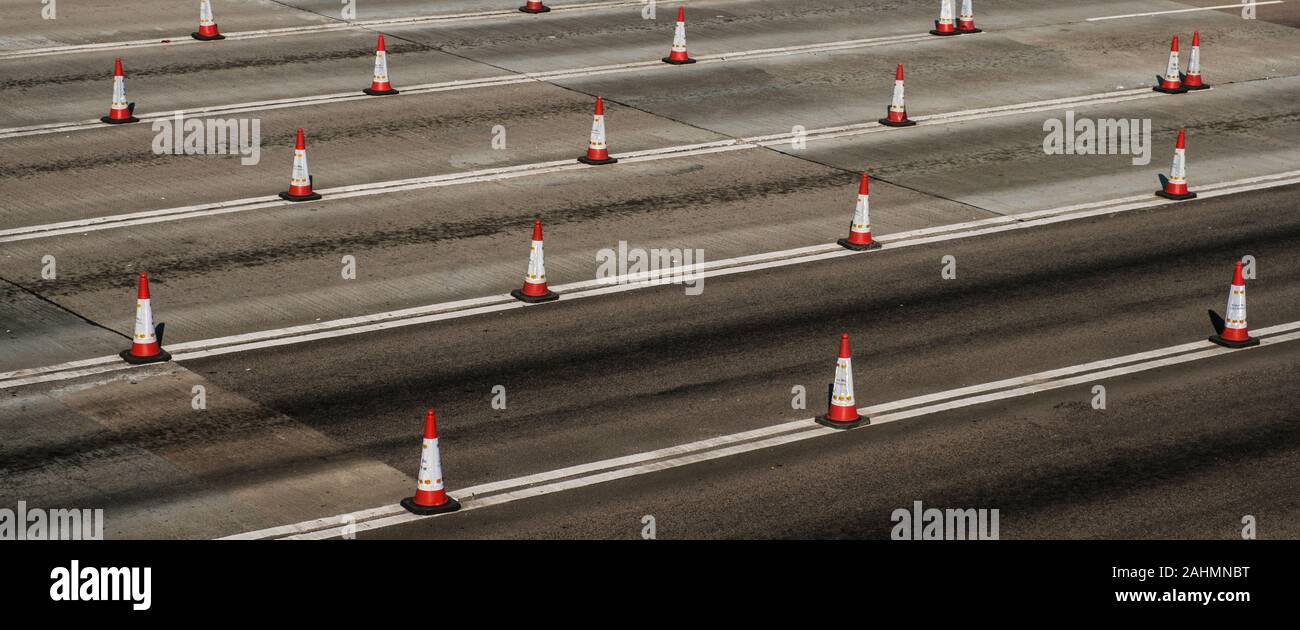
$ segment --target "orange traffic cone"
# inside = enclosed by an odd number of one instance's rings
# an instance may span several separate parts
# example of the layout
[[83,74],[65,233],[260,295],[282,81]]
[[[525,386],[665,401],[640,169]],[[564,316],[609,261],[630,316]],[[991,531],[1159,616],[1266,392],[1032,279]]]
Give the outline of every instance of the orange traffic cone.
[[379,32],[377,44],[372,82],[370,87],[363,90],[366,95],[386,95],[399,94],[398,90],[393,89],[388,76],[384,35]]
[[577,158],[580,162],[592,165],[599,165],[616,163],[617,159],[609,157],[606,141],[603,99],[597,95],[588,151],[584,156]]
[[830,428],[847,429],[870,423],[869,419],[858,414],[854,397],[849,336],[846,332],[841,335],[839,355],[827,414],[816,418],[816,422]]
[[848,249],[860,251],[880,248],[882,244],[873,240],[869,220],[869,179],[868,174],[864,172],[861,176],[857,201],[848,238],[837,240],[838,244]]
[[139,275],[135,320],[134,324],[132,344],[130,348],[121,352],[120,356],[130,364],[144,364],[171,360],[171,355],[162,349],[154,327],[147,274],[142,271]]
[[933,35],[946,36],[958,35],[954,19],[954,15],[953,0],[941,0],[940,17],[935,22],[935,28],[929,32]]
[[1180,128],[1177,138],[1175,150],[1169,177],[1164,182],[1163,189],[1155,192],[1158,196],[1173,200],[1186,200],[1195,198],[1197,194],[1188,190],[1185,161],[1185,130]]
[[1170,52],[1166,71],[1163,77],[1157,77],[1158,84],[1152,88],[1156,91],[1169,94],[1179,94],[1184,93],[1188,90],[1182,85],[1179,68],[1179,45],[1178,36],[1174,35],[1172,39]]
[[215,21],[209,0],[200,0],[199,31],[192,33],[192,37],[197,40],[208,41],[225,39],[225,37],[219,33],[217,25]]
[[113,124],[134,123],[140,120],[132,115],[135,104],[127,102],[125,94],[124,77],[122,62],[120,58],[115,58],[114,73],[113,95],[109,115],[100,118],[103,123]]
[[956,25],[956,30],[962,34],[970,34],[983,32],[982,30],[975,27],[972,4],[972,0],[963,0],[960,13]]
[[420,515],[429,515],[457,511],[462,506],[457,500],[447,495],[445,491],[438,441],[435,412],[430,408],[426,413],[419,472],[417,480],[417,491],[415,495],[401,500],[399,504],[410,512]]
[[316,200],[322,196],[312,191],[313,179],[310,175],[305,148],[305,140],[303,128],[298,128],[296,134],[296,140],[294,158],[289,190],[278,194],[283,199],[294,202]]
[[902,64],[898,64],[896,70],[896,76],[891,103],[887,111],[887,116],[878,121],[882,124],[894,127],[903,127],[915,125],[914,121],[909,120],[906,113],[904,87],[904,70]]
[[1224,328],[1219,333],[1209,337],[1209,341],[1230,348],[1241,348],[1259,345],[1259,339],[1250,337],[1248,333],[1246,303],[1246,288],[1243,276],[1243,263],[1239,259],[1236,263],[1224,318]]
[[515,298],[528,303],[538,303],[556,300],[560,297],[556,292],[549,290],[547,285],[544,259],[542,225],[540,218],[534,222],[528,269],[522,289],[512,290],[511,295]]
[[686,37],[684,11],[684,6],[679,6],[675,28],[674,38],[671,47],[669,56],[662,58],[663,62],[675,65],[694,64],[697,61],[688,56],[686,45]]
[[552,11],[549,7],[545,6],[541,0],[527,0],[526,5],[519,8],[519,11],[527,13],[536,14]]
[[1182,86],[1188,90],[1199,90],[1208,89],[1210,86],[1204,83],[1201,75],[1200,68],[1199,32],[1194,32],[1192,43],[1192,48],[1189,57],[1188,68],[1187,72],[1182,79]]

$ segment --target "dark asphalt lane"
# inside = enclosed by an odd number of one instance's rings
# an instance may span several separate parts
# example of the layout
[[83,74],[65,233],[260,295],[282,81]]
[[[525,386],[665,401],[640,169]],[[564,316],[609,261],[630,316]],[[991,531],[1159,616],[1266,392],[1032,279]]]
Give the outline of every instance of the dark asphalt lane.
[[1098,382],[1107,388],[1107,409],[1093,409],[1090,384],[831,435],[683,467],[358,534],[360,538],[437,539],[468,538],[641,539],[644,516],[653,516],[657,539],[743,538],[890,539],[894,509],[912,510],[917,500],[926,508],[997,510],[1001,539],[1241,539],[1242,518],[1254,516],[1258,539],[1293,539],[1300,535],[1300,501],[1294,491],[1300,479],[1300,347],[1293,343]]
[[[706,280],[702,296],[686,296],[680,286],[640,291],[325,341],[185,362],[182,366],[218,391],[201,417],[190,412],[187,387],[158,387],[145,421],[126,404],[115,421],[135,427],[123,444],[170,453],[169,464],[184,472],[194,459],[239,449],[239,458],[185,476],[215,495],[249,495],[293,480],[324,458],[377,462],[409,475],[415,467],[411,447],[424,406],[439,408],[447,479],[461,487],[808,417],[823,403],[818,395],[832,375],[836,338],[842,330],[854,335],[858,404],[871,404],[1203,339],[1210,329],[1206,309],[1222,310],[1233,259],[1248,254],[1257,258],[1261,276],[1249,284],[1253,328],[1300,320],[1300,287],[1290,282],[1300,268],[1300,216],[1293,212],[1300,188],[1295,186],[1144,211]],[[88,471],[121,457],[121,444],[45,438],[37,448],[23,433],[4,441],[14,492],[70,463]],[[396,500],[391,486],[367,493],[339,475],[350,495],[319,495],[297,520],[381,505]],[[246,456],[247,444],[285,427],[303,428],[326,438],[308,455],[268,447]],[[164,478],[142,473],[132,485],[158,501],[176,492],[176,470]],[[100,397],[127,391],[157,367],[98,387]],[[178,518],[173,535],[213,535],[194,525],[195,509]],[[790,389],[803,384],[810,393],[810,412],[790,409]],[[503,411],[490,408],[493,385],[506,386],[509,408]],[[956,257],[958,278],[940,279],[940,257]],[[246,515],[233,517],[247,529],[283,524]]]

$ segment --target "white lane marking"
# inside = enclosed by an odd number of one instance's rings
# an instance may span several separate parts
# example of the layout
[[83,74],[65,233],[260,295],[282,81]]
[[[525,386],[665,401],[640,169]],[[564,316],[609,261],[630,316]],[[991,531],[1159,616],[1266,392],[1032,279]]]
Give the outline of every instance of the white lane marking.
[[[459,500],[467,500],[473,497],[516,488],[644,462],[755,439],[800,428],[807,423],[801,421],[771,426],[641,453],[592,462],[507,480],[482,484],[456,491],[453,496]],[[367,520],[406,511],[398,505],[394,504],[331,517],[317,519],[224,537],[223,539],[256,539],[271,538],[307,532],[341,524],[343,518],[350,517],[354,522]]]
[[[1235,4],[1231,4],[1203,7],[1148,12],[1105,16],[1089,18],[1086,20],[1091,22],[1118,19],[1183,13],[1223,9],[1240,9],[1248,5],[1241,2]],[[1259,0],[1251,3],[1256,6],[1279,4],[1283,3],[1283,0]]]
[[[102,230],[295,205],[275,196],[256,197],[97,217],[13,228],[0,229],[0,243],[85,233]],[[591,168],[572,159],[535,163],[344,186],[316,190],[330,200],[385,194],[427,188],[487,182]],[[1148,98],[1158,98],[1166,96],[1148,89],[1120,91],[915,117],[917,128],[932,125],[972,121],[1072,107],[1108,104]],[[782,145],[794,137],[791,132],[659,148],[613,154],[625,164]],[[884,126],[871,122],[806,131],[805,141],[811,142],[908,129]]]
[[[1034,394],[1223,355],[1237,351],[1203,341],[1026,376],[964,389],[970,391],[1000,390],[978,395],[958,394],[956,390],[880,405],[861,408],[859,412],[871,417],[871,423],[857,430],[976,405]],[[816,424],[809,418],[775,425],[782,434],[756,441],[732,440],[732,445],[712,450],[697,449],[669,459],[655,458],[647,463],[604,471],[539,486],[508,482],[500,482],[511,491],[480,497],[452,494],[464,503],[461,512],[640,475],[792,443],[840,432]],[[337,524],[342,516],[308,521],[303,523],[236,535],[228,538],[326,539],[343,535],[344,527],[321,527]],[[396,504],[362,511],[371,519],[352,524],[353,531],[369,531],[435,517],[410,514]],[[1259,348],[1299,340],[1300,331],[1266,337],[1262,336]],[[947,402],[915,407],[915,401],[943,400]],[[1016,388],[1001,389],[1001,384],[1010,382],[1024,383]],[[1300,327],[1299,321],[1277,327],[1292,330]],[[1132,363],[1131,358],[1147,354],[1151,359]],[[1096,366],[1117,365],[1112,368],[1094,372]]]
[[[367,29],[386,26],[410,26],[448,22],[471,21],[500,17],[523,17],[527,15],[515,9],[496,10],[457,14],[416,16],[344,22],[329,22],[313,25],[223,33],[227,40],[240,40],[312,34],[347,29]],[[88,52],[97,52],[165,46],[187,45],[201,43],[186,34],[165,38],[70,45],[0,52],[0,61],[33,57]],[[570,12],[595,9],[642,5],[644,0],[616,0],[612,1],[575,4],[551,5],[552,12]]]
[[[272,330],[169,345],[174,360],[180,361],[296,344],[522,308],[528,305],[502,294]],[[1142,201],[1129,202],[1130,196],[1115,201],[1128,202],[1114,207],[1093,203],[1032,212],[1019,216],[1009,215],[961,224],[972,229],[934,235],[935,227],[878,237],[886,247],[880,251],[1036,227],[1083,218],[1177,204],[1161,198],[1141,196]],[[705,278],[716,277],[869,253],[850,251],[833,244],[827,244],[707,262],[702,269],[692,271]],[[136,367],[122,362],[115,355],[0,373],[0,389],[71,378]],[[645,273],[552,286],[568,301],[670,284],[683,268],[675,267],[655,278]],[[1239,181],[1204,186],[1198,189],[1202,199],[1300,183],[1300,170],[1287,173],[1247,178]]]
[[[543,82],[629,72],[670,68],[657,60],[559,70],[512,74],[407,86],[402,86],[398,97],[475,88],[494,87],[539,81]],[[354,90],[347,92],[198,107],[188,109],[136,114],[142,123],[171,118],[180,113],[191,119],[217,115],[254,112],[315,105],[370,100],[374,99]],[[704,64],[840,51],[902,43],[937,41],[943,39],[921,34],[892,36],[704,55],[696,57],[697,63]],[[0,139],[98,129],[111,127],[96,119],[40,124],[0,129]]]

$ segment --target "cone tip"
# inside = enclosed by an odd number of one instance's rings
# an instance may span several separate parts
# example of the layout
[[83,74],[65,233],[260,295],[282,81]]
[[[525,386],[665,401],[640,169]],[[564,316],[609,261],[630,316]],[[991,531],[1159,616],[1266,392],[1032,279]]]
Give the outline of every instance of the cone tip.
[[1171,52],[1177,52],[1179,48],[1179,38],[1176,34],[1172,36],[1171,48]]
[[139,273],[138,282],[138,299],[149,299],[149,286],[147,273],[143,271]]
[[1178,134],[1176,142],[1176,149],[1185,149],[1185,129],[1180,127]]
[[595,115],[604,115],[603,99],[601,96],[597,96],[595,104]]
[[847,332],[846,332],[841,335],[839,356],[842,358],[851,358],[849,336]]
[[1235,262],[1234,276],[1232,285],[1244,286],[1243,267],[1243,263],[1240,259]]
[[904,71],[903,64],[899,63],[896,68],[896,80],[900,80],[900,81],[904,79]]
[[864,195],[869,194],[869,176],[867,172],[863,172],[860,179],[859,194]]
[[295,148],[299,150],[305,150],[305,139],[304,132],[303,128],[297,128],[296,135]]
[[534,223],[533,229],[532,240],[537,241],[543,240],[542,223],[540,219],[536,219]]
[[1199,31],[1195,31],[1193,36],[1192,45],[1195,47],[1199,46]]
[[377,39],[377,51],[385,51],[385,44],[384,33],[380,32]]
[[677,16],[677,22],[684,22],[684,5],[679,5]]
[[115,76],[123,76],[123,69],[122,60],[120,57],[116,57],[114,65],[114,72]]
[[437,438],[436,417],[434,409],[431,408],[426,411],[425,417],[424,438],[427,439],[433,439]]

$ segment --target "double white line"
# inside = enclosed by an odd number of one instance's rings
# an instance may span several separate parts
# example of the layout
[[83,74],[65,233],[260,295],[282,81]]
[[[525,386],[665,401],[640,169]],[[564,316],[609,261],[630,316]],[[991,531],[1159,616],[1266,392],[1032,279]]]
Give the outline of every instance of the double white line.
[[[169,345],[174,360],[181,361],[303,343],[528,307],[505,293],[317,323]],[[831,243],[711,261],[692,268],[677,267],[652,274],[631,274],[551,286],[563,295],[559,303],[604,295],[665,285],[688,274],[710,278],[870,253],[849,251]],[[885,245],[882,251],[1029,228],[1102,215],[1113,214],[1180,203],[1148,195],[1140,195],[915,230],[877,237]],[[113,355],[55,365],[0,373],[0,389],[119,371],[135,367]],[[1197,189],[1201,199],[1300,183],[1300,170],[1201,186]]]
[[[295,205],[274,195],[256,197],[113,215],[0,230],[0,243],[27,240],[125,227]],[[590,168],[573,158],[527,164],[320,189],[324,201],[383,194],[428,188],[494,181]],[[918,127],[987,119],[1066,108],[1118,103],[1167,96],[1145,87],[1096,94],[973,109],[913,117]],[[795,133],[785,132],[687,145],[681,145],[614,154],[623,164],[696,156],[714,153],[788,145],[795,137]],[[878,133],[901,132],[910,129],[884,126],[874,122],[813,129],[805,132],[804,141],[813,142]]]
[[[712,460],[832,434],[840,431],[816,424],[811,417],[753,430],[704,440],[471,487],[449,493],[462,503],[461,512]],[[1218,356],[1236,351],[1200,341],[905,399],[858,409],[872,421],[864,428],[1010,398],[1019,397]],[[228,536],[222,539],[322,539],[338,537],[350,532],[371,531],[437,516],[415,516],[395,503],[347,514]],[[1300,321],[1253,331],[1264,347],[1300,339]]]
[[[673,67],[656,60],[528,73],[518,73],[481,78],[402,86],[397,98],[421,94],[557,80],[649,70],[667,70]],[[936,38],[924,33],[851,40],[695,56],[698,64],[705,64],[847,50],[903,43],[945,41],[953,38]],[[161,119],[168,119],[180,114],[191,118],[252,112],[373,99],[357,90],[347,92],[200,107],[190,109],[136,114],[143,123]],[[0,139],[109,128],[97,118],[79,121],[42,124],[0,129]]]

